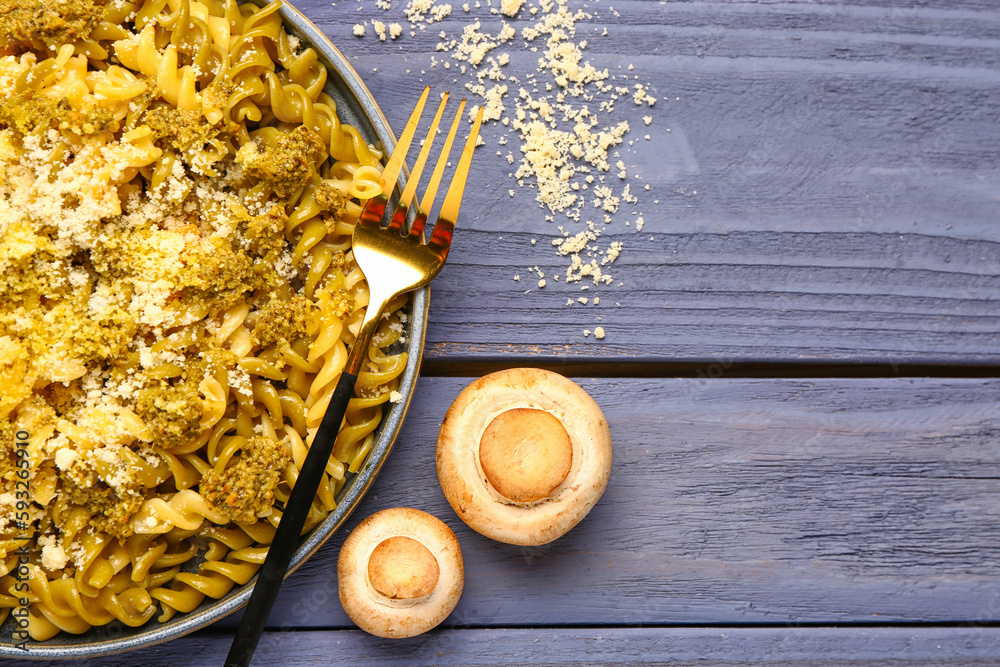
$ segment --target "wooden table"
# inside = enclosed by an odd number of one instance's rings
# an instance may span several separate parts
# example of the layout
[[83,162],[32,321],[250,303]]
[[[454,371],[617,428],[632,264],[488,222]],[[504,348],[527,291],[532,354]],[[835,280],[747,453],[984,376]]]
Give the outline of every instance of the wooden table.
[[[777,3],[602,0],[590,4],[585,56],[597,66],[636,76],[659,100],[653,109],[619,101],[615,117],[629,120],[635,145],[621,156],[639,179],[644,230],[609,223],[601,239],[625,244],[598,306],[565,303],[587,293],[555,281],[538,290],[529,266],[553,276],[567,265],[552,249],[558,225],[508,175],[512,166],[496,155],[496,127],[485,129],[450,262],[435,282],[422,379],[395,451],[347,528],[381,508],[406,505],[427,510],[453,527],[462,545],[468,575],[464,597],[443,627],[412,640],[382,641],[354,629],[337,601],[335,562],[344,531],[285,583],[256,658],[257,665],[573,664],[854,665],[1000,665],[1000,114],[1000,9],[994,0],[837,0]],[[433,461],[437,431],[446,408],[471,377],[519,364],[546,367],[576,378],[602,406],[610,423],[615,451],[611,483],[601,502],[573,532],[549,546],[529,549],[490,542],[458,521],[438,487]],[[298,5],[351,58],[396,129],[424,83],[458,88],[469,78],[431,63],[440,28],[454,35],[475,15],[494,33],[502,17],[475,9],[393,42],[373,39],[371,19],[404,22],[401,0],[383,14],[370,2],[303,0]],[[239,615],[188,637],[149,649],[79,665],[221,665]],[[536,57],[516,39],[509,67],[532,70]],[[369,20],[368,37],[354,38],[352,25]],[[599,324],[608,332],[602,341],[581,333]],[[518,30],[534,20],[508,19]]]

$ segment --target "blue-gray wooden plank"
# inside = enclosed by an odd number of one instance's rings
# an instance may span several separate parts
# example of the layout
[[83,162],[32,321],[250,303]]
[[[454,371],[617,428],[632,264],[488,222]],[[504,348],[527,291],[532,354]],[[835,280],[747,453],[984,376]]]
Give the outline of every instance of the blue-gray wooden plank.
[[[434,458],[437,431],[448,405],[469,380],[461,378],[421,378],[402,432],[376,484],[349,521],[348,530],[366,515],[387,507],[413,506],[430,512],[452,526],[460,540],[467,569],[466,588],[451,623],[475,626],[671,624],[675,623],[844,623],[1000,620],[1000,380],[896,379],[751,380],[745,379],[580,380],[608,417],[614,442],[614,467],[605,497],[576,529],[551,545],[533,548],[499,544],[476,534],[457,519],[438,486]],[[344,534],[339,535],[284,584],[270,622],[275,627],[350,627],[337,599],[335,560]]]
[[[595,17],[578,25],[576,39],[588,39],[585,58],[632,83],[647,83],[659,102],[651,109],[620,98],[612,118],[630,122],[635,145],[620,150],[641,200],[607,226],[600,242],[621,241],[624,251],[611,268],[616,283],[584,293],[551,278],[568,265],[549,245],[560,224],[573,234],[583,226],[559,217],[548,223],[531,190],[509,179],[508,150],[520,159],[515,135],[507,145],[497,145],[507,128],[491,123],[476,158],[451,258],[434,287],[426,358],[452,361],[496,358],[631,358],[687,361],[941,363],[997,364],[1000,360],[1000,167],[1000,7],[986,0],[913,5],[907,2],[740,3],[631,0],[587,3],[571,0],[571,8],[586,7]],[[455,1],[451,17],[411,36],[401,0],[382,12],[370,1],[300,0],[299,5],[350,57],[397,129],[425,82],[460,90],[473,76],[442,66],[449,57],[436,51],[440,29],[453,39],[465,24],[479,18],[483,32],[497,33],[502,18],[519,30],[538,20],[525,12],[515,19],[490,14],[487,1],[465,13]],[[519,37],[494,51],[511,53],[507,75],[534,73],[538,58]],[[404,33],[396,41],[378,42],[370,21],[402,22]],[[632,210],[644,212],[646,224],[641,234],[623,224]],[[527,268],[537,266],[548,276],[541,290]],[[608,333],[602,342],[582,334],[600,324]],[[366,38],[352,36],[355,22],[369,22]],[[588,305],[565,305],[581,295],[592,297]],[[508,110],[518,87],[511,85]]]
[[[604,411],[611,427],[614,450],[612,475],[605,496],[575,529],[550,545],[532,548],[499,544],[474,533],[457,518],[438,487],[434,456],[437,431],[447,408],[468,378],[421,378],[402,432],[377,481],[345,526],[349,530],[371,513],[388,507],[413,506],[439,517],[457,532],[466,568],[465,593],[446,625],[469,628],[755,624],[1000,623],[1000,379],[817,379],[811,380],[579,379]],[[353,628],[339,605],[335,558],[347,531],[339,533],[283,585],[268,624],[273,630]],[[213,625],[215,630],[231,631],[240,619],[238,614]]]
[[[417,667],[427,665],[615,665],[667,665],[674,667],[709,664],[720,667],[747,667],[751,665],[829,667],[896,666],[905,667],[993,667],[1000,658],[1000,629],[971,624],[960,628],[725,628],[439,629],[409,640],[381,640],[355,630],[291,632],[266,632],[252,662],[255,666],[338,665],[389,667]],[[229,633],[201,632],[170,643],[116,656],[71,663],[80,667],[199,667],[222,664],[232,639]],[[37,667],[37,662],[14,660],[3,663],[11,667]]]

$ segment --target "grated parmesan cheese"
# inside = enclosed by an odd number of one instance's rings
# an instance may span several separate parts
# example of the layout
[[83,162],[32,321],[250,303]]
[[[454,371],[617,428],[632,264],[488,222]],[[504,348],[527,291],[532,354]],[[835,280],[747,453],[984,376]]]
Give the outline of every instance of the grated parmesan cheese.
[[524,0],[501,0],[500,5],[500,12],[509,17],[516,17],[517,14],[524,5]]
[[54,458],[55,466],[61,471],[65,471],[79,458],[79,454],[73,449],[69,447],[64,447],[56,451]]
[[69,557],[63,547],[57,543],[56,537],[52,534],[39,536],[37,541],[41,549],[41,558],[42,566],[51,571],[55,571],[63,569],[69,561]]
[[[465,89],[483,102],[471,105],[470,120],[482,107],[485,121],[497,123],[497,144],[502,147],[515,138],[520,153],[496,151],[499,158],[517,166],[509,175],[519,187],[506,189],[511,198],[517,189],[529,189],[540,207],[547,210],[546,221],[561,213],[573,225],[586,225],[585,230],[562,230],[551,240],[557,254],[569,262],[562,274],[567,285],[587,280],[597,287],[615,284],[609,269],[625,247],[621,241],[606,243],[601,234],[621,213],[621,203],[638,204],[639,199],[627,181],[641,178],[632,173],[623,155],[634,145],[628,121],[614,118],[615,100],[631,100],[638,105],[653,107],[656,101],[648,86],[634,81],[638,76],[612,73],[587,58],[587,40],[576,36],[585,23],[592,21],[595,2],[572,8],[568,0],[542,0],[524,14],[525,0],[503,0],[462,5],[462,9],[473,16],[456,28],[440,29],[431,66],[449,65],[442,55],[450,57],[467,78]],[[422,28],[451,14],[451,5],[435,4],[434,0],[410,0],[404,13],[412,25]],[[536,53],[537,70],[524,76],[507,73],[513,51]],[[486,27],[475,10],[485,6],[493,13],[525,22],[513,25],[501,20]],[[646,221],[636,209],[624,225],[641,232]],[[599,211],[602,227],[584,217],[587,210]],[[512,51],[512,40],[520,34],[523,47]],[[614,186],[604,178],[618,177],[621,186]],[[653,121],[649,114],[641,119],[647,127]],[[547,284],[543,276],[538,276],[539,289]],[[567,304],[582,303],[569,298]]]

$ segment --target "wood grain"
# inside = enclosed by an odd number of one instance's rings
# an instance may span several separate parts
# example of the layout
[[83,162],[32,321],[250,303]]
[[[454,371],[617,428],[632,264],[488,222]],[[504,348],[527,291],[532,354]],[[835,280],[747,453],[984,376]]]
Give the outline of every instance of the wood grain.
[[[516,138],[496,124],[484,129],[449,263],[434,284],[426,359],[441,366],[479,363],[680,362],[704,366],[697,378],[580,380],[607,413],[615,442],[615,468],[604,499],[572,533],[545,548],[512,547],[485,540],[459,522],[438,488],[432,451],[441,417],[468,378],[423,378],[395,452],[347,528],[379,509],[405,504],[427,510],[452,526],[462,543],[467,575],[465,595],[444,628],[408,642],[385,642],[357,632],[338,605],[335,569],[341,532],[284,585],[255,664],[488,664],[939,665],[996,665],[1000,650],[1000,380],[935,378],[754,380],[724,377],[739,364],[1000,366],[1000,9],[993,0],[760,2],[605,1],[587,5],[594,18],[579,25],[577,39],[588,38],[585,57],[624,84],[644,83],[659,100],[651,109],[621,98],[608,120],[630,122],[632,143],[619,149],[640,200],[607,222],[593,215],[602,243],[623,242],[612,285],[586,290],[552,279],[568,266],[550,242],[583,226],[538,207],[531,184],[512,181],[506,153],[520,158]],[[402,0],[383,13],[371,2],[300,0],[296,3],[351,59],[397,130],[424,84],[460,91],[471,77],[431,64],[442,28],[452,37],[476,17],[494,35],[501,24],[485,3],[425,30],[384,44],[372,38],[370,20],[404,23]],[[76,665],[219,665],[238,614],[201,633],[141,651]],[[535,70],[538,56],[515,39],[506,72],[522,78]],[[369,37],[355,39],[352,25],[368,20]],[[598,325],[608,332],[601,342],[582,334]],[[529,270],[537,266],[549,279],[541,290]],[[524,16],[506,20],[518,29],[535,22]]]
[[[995,664],[1000,650],[1000,629],[972,626],[961,628],[868,628],[855,631],[841,628],[768,628],[502,629],[439,629],[410,640],[380,640],[357,630],[266,632],[252,663],[258,667],[341,664],[362,667],[416,667],[428,665],[506,665],[512,667],[534,665],[667,665],[677,667],[709,664],[720,667],[747,667],[751,665],[829,667],[895,666],[902,667],[934,667],[944,664],[954,667],[987,667]],[[178,667],[222,664],[232,638],[228,633],[202,632],[170,643],[119,656],[72,662],[79,667]],[[17,660],[4,662],[9,667],[29,667],[39,663]]]
[[[436,435],[444,412],[469,378],[421,378],[404,428],[378,480],[345,526],[348,530],[377,510],[409,505],[432,513],[454,529],[462,547],[466,573],[465,592],[445,627],[489,630],[481,637],[506,637],[512,628],[526,628],[532,642],[554,636],[576,638],[568,655],[578,660],[614,661],[586,653],[599,636],[646,626],[856,626],[844,637],[871,649],[871,624],[954,624],[956,628],[900,629],[901,636],[928,631],[974,651],[1000,656],[995,627],[1000,618],[1000,379],[875,379],[758,380],[746,379],[578,380],[604,410],[613,437],[614,465],[607,491],[595,508],[572,532],[548,546],[529,548],[500,544],[479,536],[458,520],[438,487],[434,464]],[[350,633],[302,634],[308,629],[347,630],[354,627],[339,606],[335,561],[346,531],[339,533],[283,585],[268,623],[278,640],[270,661],[291,651],[302,665],[316,659],[311,646],[358,646]],[[229,640],[203,635],[103,664],[142,664],[161,655],[175,660],[191,646],[205,646],[210,656]],[[366,638],[362,654],[373,660],[403,660],[406,655]],[[836,641],[815,654],[816,660],[860,660],[860,654],[841,655]],[[671,650],[673,635],[652,634],[641,645]],[[226,638],[239,621],[239,613],[211,627]],[[789,646],[779,635],[758,634],[779,647]],[[299,638],[313,636],[318,643],[299,645]],[[582,628],[581,634],[542,631]],[[457,664],[474,657],[448,654]],[[697,636],[716,636],[704,627]],[[219,663],[198,657],[194,664]]]
[[[647,83],[659,102],[652,109],[621,98],[609,119],[629,121],[634,145],[619,149],[641,202],[627,206],[607,226],[588,204],[589,215],[604,231],[599,242],[621,241],[624,251],[611,268],[615,284],[583,291],[552,279],[568,265],[550,246],[561,226],[575,234],[583,225],[557,216],[549,223],[528,181],[523,189],[509,177],[508,151],[520,159],[516,138],[498,146],[507,129],[494,123],[484,131],[449,264],[435,282],[427,350],[428,360],[609,358],[722,362],[1000,364],[1000,132],[995,131],[1000,105],[1000,9],[988,0],[914,7],[904,2],[747,3],[627,1],[589,4],[592,20],[578,24],[577,39],[588,38],[585,55],[596,67],[608,67],[617,84]],[[451,38],[476,17],[485,32],[496,33],[503,18],[519,30],[536,19],[492,16],[485,7],[467,14],[456,3],[452,18],[391,43],[351,35],[356,20],[405,21],[401,9],[357,11],[356,3],[303,0],[298,4],[350,56],[396,128],[424,83],[460,89],[472,76],[431,65],[442,28]],[[537,58],[519,38],[503,49],[512,55],[506,71],[522,78],[536,68]],[[527,270],[536,265],[548,276],[544,290]],[[598,325],[609,333],[602,342],[582,334]],[[645,215],[643,233],[635,232],[633,210]],[[565,305],[580,296],[590,296],[590,305]],[[619,190],[623,184],[611,173],[605,180]]]
[[[434,452],[437,430],[446,408],[468,380],[459,378],[422,378],[402,433],[378,481],[347,524],[350,529],[364,517],[385,507],[412,506],[433,513],[454,529],[462,545],[467,572],[465,593],[448,624],[474,627],[760,623],[1000,622],[1000,381],[923,379],[875,380],[580,380],[608,416],[614,444],[614,468],[607,492],[589,516],[567,536],[545,547],[529,548],[494,543],[465,527],[447,504],[435,479]],[[337,600],[335,561],[344,533],[335,537],[283,586],[269,624],[276,628],[351,628]],[[239,616],[223,620],[217,627],[234,628]]]

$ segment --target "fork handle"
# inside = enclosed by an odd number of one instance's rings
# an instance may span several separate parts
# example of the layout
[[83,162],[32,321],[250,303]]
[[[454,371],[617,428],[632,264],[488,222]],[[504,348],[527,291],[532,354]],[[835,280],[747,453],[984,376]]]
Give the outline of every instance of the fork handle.
[[249,664],[267,622],[269,613],[299,541],[303,527],[334,445],[358,376],[345,369],[341,374],[322,421],[297,478],[267,554],[265,561],[259,572],[249,601],[225,663],[225,667],[245,667]]

